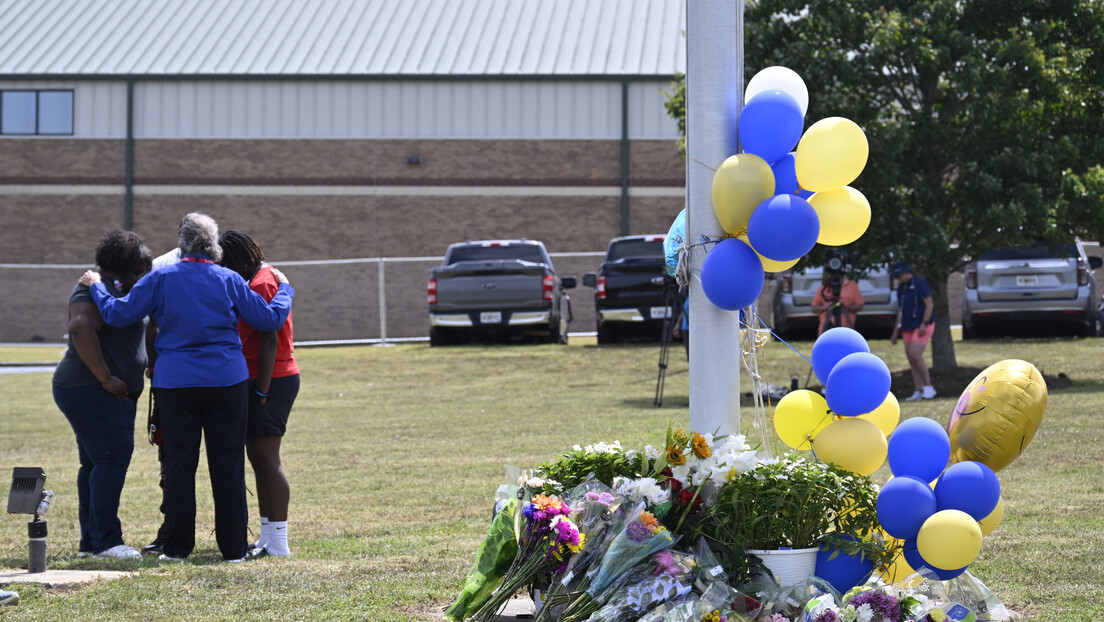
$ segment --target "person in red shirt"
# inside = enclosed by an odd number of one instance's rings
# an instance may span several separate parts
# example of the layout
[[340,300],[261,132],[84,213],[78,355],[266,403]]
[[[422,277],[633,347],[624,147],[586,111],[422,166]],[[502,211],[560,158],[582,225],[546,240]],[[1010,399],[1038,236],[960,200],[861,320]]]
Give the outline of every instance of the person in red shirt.
[[834,294],[831,284],[831,276],[829,272],[825,271],[821,286],[817,289],[812,302],[812,310],[820,315],[818,330],[818,336],[826,330],[837,326],[834,311],[838,305],[840,311],[838,326],[854,328],[856,315],[865,305],[858,284],[846,277],[842,277],[838,301]]
[[[290,486],[280,458],[280,448],[292,407],[300,387],[299,369],[294,356],[292,314],[277,332],[260,332],[239,317],[238,327],[243,351],[249,371],[249,386],[250,398],[246,444],[247,455],[255,473],[259,511],[261,519],[261,538],[256,544],[273,556],[291,556],[287,541],[287,523]],[[267,301],[275,296],[279,285],[257,244],[246,233],[228,229],[219,239],[223,252],[222,265],[238,273],[248,282],[250,287]]]

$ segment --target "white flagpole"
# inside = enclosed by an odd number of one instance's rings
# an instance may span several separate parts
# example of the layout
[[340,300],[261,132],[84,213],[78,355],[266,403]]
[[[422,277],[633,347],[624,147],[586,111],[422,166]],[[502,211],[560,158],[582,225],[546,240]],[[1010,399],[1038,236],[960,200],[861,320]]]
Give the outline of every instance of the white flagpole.
[[740,427],[740,337],[738,312],[725,311],[711,304],[703,292],[700,279],[702,263],[711,245],[700,245],[703,235],[716,240],[724,234],[712,207],[711,186],[714,170],[729,156],[735,154],[735,145],[729,141],[735,134],[733,111],[743,109],[743,0],[687,0],[687,73],[686,77],[688,241],[690,248],[690,429],[697,432],[739,433]]

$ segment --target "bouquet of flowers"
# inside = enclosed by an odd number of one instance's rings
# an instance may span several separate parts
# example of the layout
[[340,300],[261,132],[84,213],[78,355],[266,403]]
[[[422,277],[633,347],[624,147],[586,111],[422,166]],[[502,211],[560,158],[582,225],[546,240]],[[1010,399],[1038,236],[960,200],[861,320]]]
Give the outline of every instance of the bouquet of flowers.
[[640,474],[640,461],[636,451],[624,451],[618,440],[611,443],[601,442],[583,447],[576,444],[571,451],[563,454],[556,460],[542,464],[536,469],[538,478],[544,485],[543,493],[554,494],[562,490],[570,490],[592,478],[610,487],[614,478],[619,476],[636,477]]
[[608,546],[623,514],[619,509],[624,500],[599,481],[590,479],[569,494],[572,515],[587,544],[583,550],[571,556],[567,564],[552,575],[550,588],[544,600],[544,607],[537,613],[536,622],[546,622],[552,619],[553,612],[568,601],[570,589],[582,579],[593,563],[600,558]]
[[560,622],[579,622],[598,609],[602,603],[597,598],[613,581],[622,576],[645,558],[658,550],[671,547],[675,541],[670,532],[650,513],[643,510],[644,505],[638,502],[628,514],[629,518],[612,540],[599,565],[588,572],[585,580],[586,590],[564,612]]
[[621,620],[636,619],[661,603],[673,600],[690,593],[692,587],[693,573],[696,563],[690,554],[661,549],[652,555],[655,568],[643,580],[636,580],[608,595],[603,594],[602,599],[608,603],[591,615],[588,622],[615,622]]
[[739,475],[755,468],[758,462],[756,452],[750,448],[743,435],[731,435],[715,438],[710,434],[691,433],[687,435],[680,430],[669,431],[666,461],[668,466],[666,482],[671,490],[674,512],[665,522],[676,533],[681,533],[688,516],[715,504],[722,486]]
[[522,509],[522,522],[518,544],[518,552],[497,590],[477,609],[471,612],[470,618],[483,622],[489,622],[497,617],[498,612],[517,590],[530,584],[540,573],[547,573],[561,565],[566,565],[568,556],[583,549],[585,538],[569,517],[571,509],[555,496],[538,495]]

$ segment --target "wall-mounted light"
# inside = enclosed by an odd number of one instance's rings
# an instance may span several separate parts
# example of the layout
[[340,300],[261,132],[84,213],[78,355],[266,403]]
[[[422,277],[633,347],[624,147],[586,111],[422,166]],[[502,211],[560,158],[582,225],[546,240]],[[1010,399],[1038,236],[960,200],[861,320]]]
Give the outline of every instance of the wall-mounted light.
[[421,159],[419,155],[411,155],[407,157],[407,164],[412,165],[421,165]]

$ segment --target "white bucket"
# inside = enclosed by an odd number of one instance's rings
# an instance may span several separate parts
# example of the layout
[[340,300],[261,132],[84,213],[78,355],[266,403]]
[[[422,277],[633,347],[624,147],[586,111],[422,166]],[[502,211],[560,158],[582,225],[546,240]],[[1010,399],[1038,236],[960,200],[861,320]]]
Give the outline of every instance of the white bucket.
[[748,549],[746,553],[758,557],[773,574],[781,586],[790,586],[804,581],[815,572],[818,547],[803,549],[765,550]]

